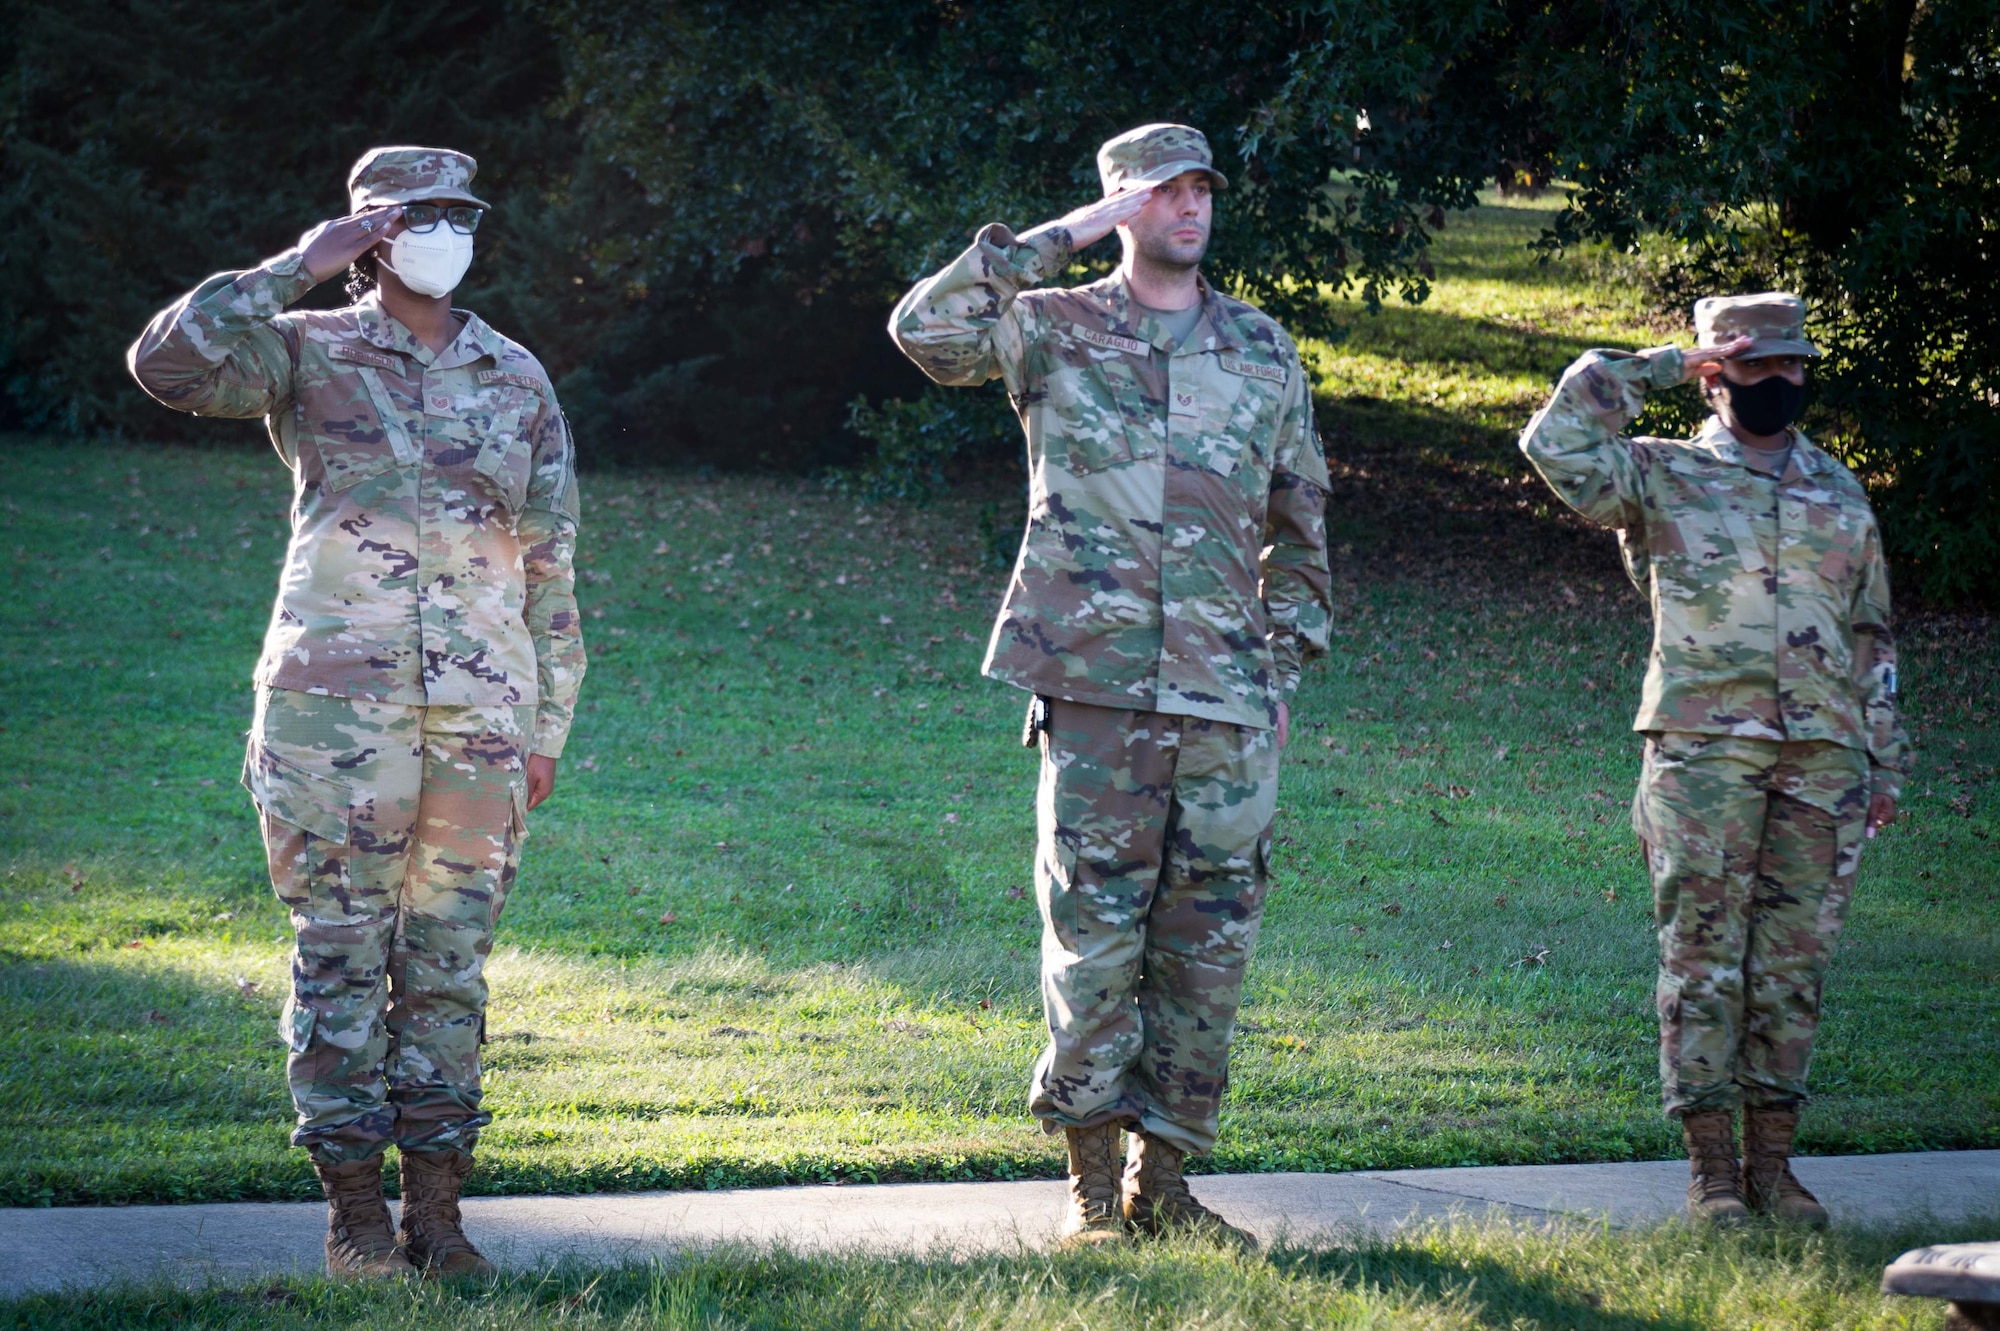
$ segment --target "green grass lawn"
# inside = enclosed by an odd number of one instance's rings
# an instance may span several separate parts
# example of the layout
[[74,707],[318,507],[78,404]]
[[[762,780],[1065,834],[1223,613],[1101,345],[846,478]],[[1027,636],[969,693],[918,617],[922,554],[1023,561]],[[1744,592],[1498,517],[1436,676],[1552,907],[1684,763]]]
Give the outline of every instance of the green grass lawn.
[[571,1267],[509,1276],[491,1285],[358,1288],[303,1278],[186,1292],[158,1286],[0,1302],[0,1321],[24,1331],[153,1328],[488,1328],[660,1328],[664,1331],[883,1328],[1047,1331],[1248,1327],[1527,1331],[1708,1331],[1723,1327],[1781,1331],[1929,1331],[1942,1325],[1942,1303],[1879,1294],[1880,1269],[1899,1252],[1925,1243],[1991,1235],[1993,1224],[1812,1234],[1780,1226],[1698,1232],[1678,1223],[1621,1232],[1582,1225],[1461,1221],[1424,1227],[1393,1238],[1362,1235],[1245,1258],[1170,1243],[1070,1255],[1021,1252],[953,1259],[949,1254],[833,1255],[726,1246],[607,1271]]
[[[1031,879],[1033,757],[1017,745],[1022,697],[975,674],[1003,574],[988,565],[977,494],[921,508],[864,507],[805,481],[660,475],[589,475],[581,565],[592,668],[555,799],[537,814],[493,965],[487,1132],[476,1189],[573,1191],[845,1179],[1007,1177],[1058,1172],[1057,1151],[1024,1114],[1025,1077],[1041,1040]],[[1213,1169],[1328,1169],[1667,1156],[1675,1144],[1657,1109],[1647,889],[1625,816],[1638,750],[1629,728],[1648,630],[1607,537],[1564,518],[1511,443],[1562,364],[1591,342],[1653,343],[1670,336],[1603,260],[1538,269],[1521,248],[1546,213],[1494,205],[1443,233],[1433,300],[1364,319],[1340,347],[1311,346],[1334,477],[1335,653],[1307,674],[1285,774],[1276,875]],[[123,447],[15,437],[0,446],[10,474],[0,532],[11,566],[0,626],[0,1204],[316,1196],[288,1129],[276,1034],[289,931],[267,884],[248,798],[236,784],[255,660],[282,545],[288,478],[268,449]],[[1930,615],[1904,624],[1905,705],[1922,754],[1901,824],[1871,846],[1828,1000],[1804,1145],[1818,1152],[2000,1145],[2000,857],[1995,848],[1997,634],[1992,620]]]

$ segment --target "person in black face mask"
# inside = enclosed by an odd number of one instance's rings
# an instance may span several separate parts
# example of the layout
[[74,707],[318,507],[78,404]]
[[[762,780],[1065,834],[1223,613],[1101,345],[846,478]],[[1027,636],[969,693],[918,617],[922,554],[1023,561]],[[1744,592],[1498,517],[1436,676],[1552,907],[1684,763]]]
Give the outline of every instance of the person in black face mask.
[[1745,465],[1767,476],[1782,476],[1792,452],[1792,426],[1804,404],[1806,358],[1820,354],[1802,335],[1803,307],[1797,298],[1781,292],[1754,296],[1705,298],[1696,304],[1697,329],[1717,330],[1718,319],[1733,332],[1745,318],[1766,318],[1768,326],[1758,325],[1745,349],[1702,368],[1702,395],[1721,423],[1742,447]]
[[[1750,1211],[1822,1225],[1828,1214],[1791,1169],[1826,976],[1867,839],[1893,822],[1911,751],[1895,707],[1896,663],[1887,568],[1878,526],[1859,480],[1793,425],[1804,396],[1805,360],[1820,354],[1805,335],[1803,302],[1785,292],[1702,299],[1695,308],[1696,347],[1590,351],[1573,363],[1520,440],[1529,463],[1584,518],[1617,530],[1627,569],[1649,601],[1655,628],[1635,729],[1646,737],[1632,817],[1653,885],[1659,956],[1656,984],[1664,1112],[1679,1123],[1690,1162],[1689,1213],[1702,1220],[1740,1220]],[[1626,435],[1650,392],[1696,379],[1715,414],[1689,440]]]

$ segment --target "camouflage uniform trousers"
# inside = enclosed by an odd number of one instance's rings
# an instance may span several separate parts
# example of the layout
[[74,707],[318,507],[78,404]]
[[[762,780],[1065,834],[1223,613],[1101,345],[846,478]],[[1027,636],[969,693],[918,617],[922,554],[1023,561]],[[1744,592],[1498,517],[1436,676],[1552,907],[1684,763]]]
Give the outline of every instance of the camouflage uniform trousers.
[[260,809],[271,880],[296,930],[292,990],[280,1025],[297,1122],[292,1141],[327,1163],[369,1157],[392,1141],[404,1150],[470,1150],[491,1116],[481,1110],[480,1056],[487,991],[483,968],[517,865],[525,824],[525,757],[535,709],[516,705],[407,706],[268,688],[259,692],[244,778]]
[[1660,1023],[1663,1102],[1668,1116],[1738,1107],[1789,1108],[1803,1104],[1826,972],[1851,899],[1871,788],[1866,754],[1828,741],[1790,742],[1665,732],[1650,734],[1633,812],[1653,883],[1660,958],[1656,995]]
[[1214,1144],[1244,972],[1257,935],[1267,884],[1266,866],[1277,793],[1278,752],[1274,732],[1204,719],[1051,700],[1042,742],[1036,885],[1043,920],[1042,987],[1051,1041],[1033,1073],[1030,1108],[1047,1131],[1112,1122],[1135,1124],[1186,1150],[1207,1151]]

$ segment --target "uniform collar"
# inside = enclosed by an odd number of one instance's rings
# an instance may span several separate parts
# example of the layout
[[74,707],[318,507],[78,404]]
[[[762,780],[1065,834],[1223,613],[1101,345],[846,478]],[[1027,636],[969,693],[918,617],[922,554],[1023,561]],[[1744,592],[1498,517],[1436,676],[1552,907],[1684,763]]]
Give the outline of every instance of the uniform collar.
[[1100,282],[1100,292],[1107,305],[1112,331],[1144,341],[1161,352],[1197,352],[1241,349],[1244,344],[1218,295],[1202,275],[1196,275],[1202,301],[1203,315],[1183,342],[1176,345],[1168,331],[1157,320],[1146,314],[1135,315],[1136,303],[1121,271]]
[[362,337],[376,347],[410,356],[427,368],[446,369],[462,367],[484,358],[498,359],[498,336],[474,313],[454,307],[454,313],[464,317],[464,323],[454,341],[441,353],[435,354],[417,337],[382,307],[378,291],[370,290],[357,307],[358,326]]
[[[1739,466],[1745,466],[1742,444],[1716,415],[1710,415],[1695,442],[1700,447],[1720,460]],[[1794,425],[1789,431],[1793,448],[1792,457],[1787,467],[1787,476],[1794,468],[1806,474],[1817,474],[1830,470],[1834,464],[1830,456],[1813,444],[1803,432]]]

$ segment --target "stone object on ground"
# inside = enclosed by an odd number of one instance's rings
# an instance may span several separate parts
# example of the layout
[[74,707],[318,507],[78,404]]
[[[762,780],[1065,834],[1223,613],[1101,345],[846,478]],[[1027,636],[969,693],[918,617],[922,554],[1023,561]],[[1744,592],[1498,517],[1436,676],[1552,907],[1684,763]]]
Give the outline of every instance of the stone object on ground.
[[1884,1293],[1950,1300],[1945,1331],[2000,1331],[2000,1242],[1935,1245],[1904,1253],[1885,1269],[1881,1287]]

